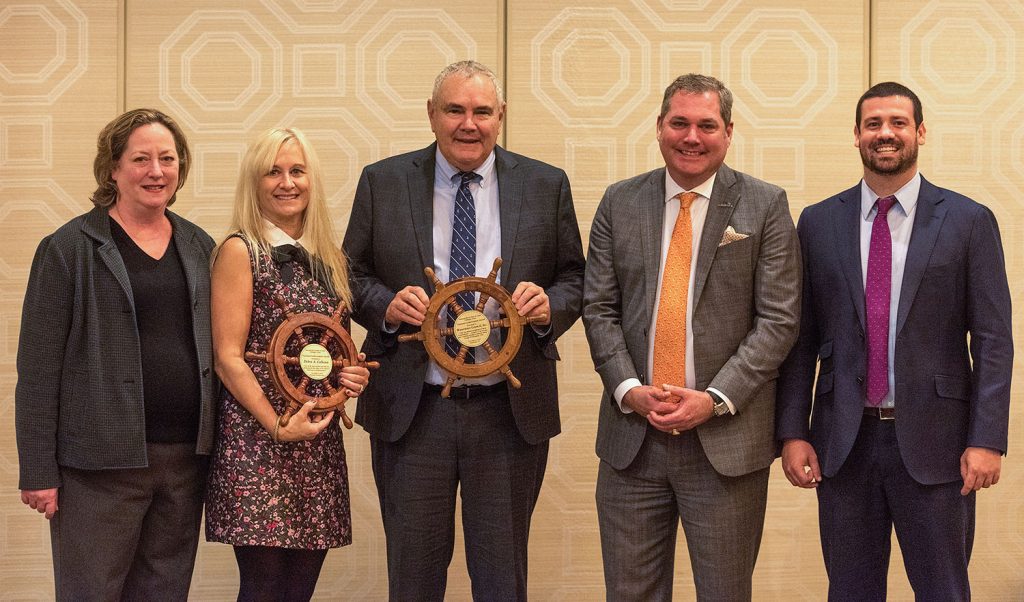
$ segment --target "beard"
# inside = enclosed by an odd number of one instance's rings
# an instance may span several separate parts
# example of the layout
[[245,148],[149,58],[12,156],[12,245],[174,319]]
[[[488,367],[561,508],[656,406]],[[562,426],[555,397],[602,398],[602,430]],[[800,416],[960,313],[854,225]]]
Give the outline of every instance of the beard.
[[864,167],[876,174],[884,176],[890,176],[902,174],[916,165],[918,156],[918,148],[916,144],[910,146],[903,144],[899,144],[898,152],[894,157],[890,156],[883,160],[872,154],[875,146],[895,144],[891,141],[887,141],[883,143],[877,143],[870,149],[860,148],[860,154]]

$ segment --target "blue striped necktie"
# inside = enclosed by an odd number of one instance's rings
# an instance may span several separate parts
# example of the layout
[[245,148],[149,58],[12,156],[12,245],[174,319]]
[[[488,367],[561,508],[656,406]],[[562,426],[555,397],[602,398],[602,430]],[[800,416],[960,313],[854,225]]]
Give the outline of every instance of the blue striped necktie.
[[[455,197],[449,271],[449,281],[469,276],[476,276],[476,215],[474,201],[470,189],[470,182],[480,182],[483,178],[474,172],[459,172],[452,177],[460,179],[459,187]],[[464,292],[456,295],[456,302],[465,310],[473,309],[475,302],[475,294],[471,292]],[[446,349],[451,356],[457,356],[460,346],[452,335],[446,338]],[[466,363],[472,363],[472,349],[466,359]],[[449,315],[449,326],[453,321],[453,317]]]

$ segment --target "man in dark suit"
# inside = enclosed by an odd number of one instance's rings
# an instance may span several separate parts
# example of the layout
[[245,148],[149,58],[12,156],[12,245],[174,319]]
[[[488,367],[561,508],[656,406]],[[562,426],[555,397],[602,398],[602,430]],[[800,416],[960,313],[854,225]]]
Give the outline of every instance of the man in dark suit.
[[699,600],[749,600],[765,512],[769,467],[774,458],[773,428],[776,371],[796,337],[799,305],[800,265],[795,231],[784,190],[727,167],[724,163],[732,132],[730,91],[716,78],[692,74],[680,77],[666,89],[656,127],[666,167],[611,185],[603,197],[593,223],[586,272],[583,317],[595,364],[604,384],[596,448],[601,459],[596,493],[608,600],[671,600],[675,538],[680,520],[686,536]]
[[781,369],[777,429],[786,476],[795,486],[818,489],[820,534],[831,600],[884,601],[892,530],[895,525],[909,579],[918,600],[969,600],[968,567],[974,535],[975,491],[998,482],[1002,454],[1006,452],[1012,363],[1011,305],[998,227],[991,210],[961,195],[932,185],[917,172],[918,148],[926,139],[919,97],[902,85],[886,81],[867,90],[858,102],[854,135],[865,169],[860,184],[803,211],[798,227],[805,273],[801,327],[798,342]]
[[[560,431],[556,382],[557,339],[574,323],[580,313],[584,258],[568,180],[564,171],[495,146],[505,113],[503,94],[494,73],[480,63],[466,61],[447,66],[438,76],[426,110],[437,142],[422,150],[392,157],[366,167],[359,181],[344,246],[351,263],[356,320],[369,331],[362,351],[381,364],[359,401],[356,419],[370,433],[373,465],[387,541],[390,598],[394,600],[443,600],[453,546],[456,491],[460,489],[467,562],[475,599],[525,600],[529,524],[546,466],[548,440]],[[470,249],[469,274],[486,277],[496,256],[503,258],[498,282],[510,291],[519,314],[541,320],[528,326],[511,368],[523,385],[516,390],[500,372],[480,379],[457,379],[449,400],[439,395],[447,376],[418,343],[398,343],[397,334],[416,331],[425,319],[431,285],[422,270],[430,265],[442,282],[465,274],[463,262]],[[477,361],[488,357],[478,348]]]

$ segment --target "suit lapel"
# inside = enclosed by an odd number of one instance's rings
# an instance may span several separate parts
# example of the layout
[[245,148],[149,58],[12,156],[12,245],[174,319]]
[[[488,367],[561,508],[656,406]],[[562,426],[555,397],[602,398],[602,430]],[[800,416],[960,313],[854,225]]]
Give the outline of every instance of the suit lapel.
[[834,239],[837,243],[836,247],[842,268],[862,332],[865,328],[864,289],[862,271],[860,227],[860,184],[839,194],[839,208],[833,215]]
[[901,287],[897,318],[896,332],[897,336],[902,329],[924,274],[930,256],[939,234],[947,210],[940,191],[922,177],[912,232],[905,264],[903,281]]
[[413,168],[407,175],[411,219],[416,236],[420,259],[418,272],[426,286],[427,290],[432,290],[432,284],[428,282],[422,271],[424,266],[434,266],[433,239],[433,190],[434,182],[436,143],[431,145],[420,154],[413,159]]
[[642,318],[641,324],[649,324],[652,319],[660,271],[663,228],[665,209],[665,169],[655,170],[644,187],[639,191],[637,202],[640,224],[640,241],[644,270],[643,284],[645,288],[644,305],[643,309],[646,313]]
[[693,307],[696,307],[707,279],[715,254],[737,204],[742,200],[736,185],[735,171],[723,164],[717,173],[705,221],[702,232],[695,270]]
[[177,247],[179,257],[182,264],[190,296],[190,301],[194,305],[196,300],[197,278],[199,271],[198,262],[203,253],[197,253],[193,247],[195,239],[195,232],[185,233],[181,223],[174,214],[166,212],[172,224],[172,232],[173,242]]
[[134,305],[134,299],[129,277],[124,263],[110,232],[108,212],[106,208],[95,207],[89,213],[82,226],[83,232],[101,244],[97,250],[102,260],[123,289],[129,303]]
[[523,177],[517,168],[518,162],[500,147],[495,147],[495,166],[498,184],[499,196],[499,216],[501,231],[501,250],[502,264],[500,281],[504,283],[509,282],[508,275],[512,262],[515,248],[524,193],[524,186]]

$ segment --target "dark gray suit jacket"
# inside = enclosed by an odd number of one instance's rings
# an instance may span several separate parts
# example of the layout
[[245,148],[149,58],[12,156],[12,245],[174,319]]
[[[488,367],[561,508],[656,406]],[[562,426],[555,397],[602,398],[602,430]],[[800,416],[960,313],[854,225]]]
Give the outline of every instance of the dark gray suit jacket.
[[[922,178],[898,307],[895,354],[896,433],[900,451],[909,473],[923,485],[960,480],[960,457],[967,446],[980,446],[1006,452],[1013,352],[1010,297],[998,226],[991,210],[961,195],[935,186]],[[866,361],[864,292],[860,252],[860,185],[805,209],[798,224],[805,271],[802,318],[799,340],[783,366],[780,378],[777,430],[778,439],[797,438],[811,441],[825,477],[835,476],[852,449],[864,414]]]
[[[94,207],[90,212],[75,218],[41,241],[35,255],[25,297],[17,358],[16,425],[21,489],[44,489],[61,486],[59,466],[87,469],[137,468],[147,466],[141,357],[129,275],[111,236],[107,209]],[[204,455],[212,452],[215,426],[216,379],[212,371],[209,256],[215,242],[199,227],[168,212],[192,301],[192,329],[197,351],[201,388],[200,425],[196,451]]]
[[[397,335],[382,332],[385,310],[397,291],[408,285],[419,285],[431,295],[433,287],[423,272],[424,266],[433,266],[433,193],[436,143],[427,148],[383,160],[365,167],[358,184],[344,244],[350,263],[355,308],[352,317],[369,331],[362,350],[382,366],[372,374],[367,388],[358,401],[356,419],[371,435],[394,442],[405,433],[415,415],[422,392],[428,360],[422,343],[397,343]],[[522,345],[510,368],[522,382],[521,389],[508,388],[514,419],[523,438],[533,445],[560,433],[555,362],[559,357],[555,342],[580,315],[584,264],[581,241],[568,180],[563,170],[495,147],[495,166],[498,180],[501,229],[501,284],[511,292],[521,281],[531,281],[545,289],[551,305],[551,331],[541,338],[527,327]],[[417,331],[404,323],[397,334]]]
[[[703,448],[716,472],[733,477],[768,467],[774,459],[773,425],[777,369],[796,339],[800,299],[800,262],[796,233],[783,189],[723,166],[718,170],[704,226],[694,274],[693,325],[696,389],[714,387],[729,396],[738,414],[712,419],[696,428]],[[587,263],[583,318],[594,362],[606,389],[601,402],[596,448],[598,455],[616,469],[624,469],[633,461],[646,435],[648,422],[636,413],[623,414],[611,393],[629,377],[647,383],[648,338],[659,278],[665,199],[665,169],[661,168],[609,186],[593,220]],[[749,237],[719,246],[728,225]]]

